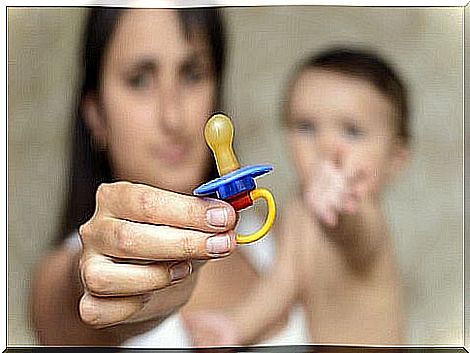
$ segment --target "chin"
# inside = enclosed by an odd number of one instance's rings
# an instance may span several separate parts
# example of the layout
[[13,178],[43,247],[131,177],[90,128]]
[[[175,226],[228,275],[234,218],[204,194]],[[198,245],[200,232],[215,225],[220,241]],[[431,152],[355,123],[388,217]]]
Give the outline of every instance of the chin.
[[203,182],[201,179],[199,174],[189,171],[178,170],[162,178],[158,178],[158,181],[155,182],[155,186],[163,188],[169,190],[181,193],[191,194],[193,189]]

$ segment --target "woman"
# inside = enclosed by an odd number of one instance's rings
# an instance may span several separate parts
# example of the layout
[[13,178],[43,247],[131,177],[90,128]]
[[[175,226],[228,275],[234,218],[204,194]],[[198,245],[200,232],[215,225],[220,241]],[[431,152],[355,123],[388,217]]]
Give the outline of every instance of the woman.
[[[247,258],[234,249],[235,211],[222,201],[187,196],[194,187],[214,176],[210,155],[204,143],[202,131],[206,119],[220,104],[223,70],[224,38],[221,20],[217,10],[130,10],[98,8],[91,10],[86,33],[83,87],[76,121],[71,186],[63,234],[67,239],[42,261],[36,274],[32,302],[34,323],[41,343],[59,345],[120,345],[128,339],[156,327],[162,327],[164,319],[187,302],[194,288],[196,273],[201,272],[198,287],[191,302],[185,306],[183,314],[196,310],[223,310],[240,302],[243,293],[257,282],[257,272]],[[156,332],[153,336],[153,346],[163,342],[164,334]],[[226,260],[209,264],[198,270],[206,260],[230,256]]]

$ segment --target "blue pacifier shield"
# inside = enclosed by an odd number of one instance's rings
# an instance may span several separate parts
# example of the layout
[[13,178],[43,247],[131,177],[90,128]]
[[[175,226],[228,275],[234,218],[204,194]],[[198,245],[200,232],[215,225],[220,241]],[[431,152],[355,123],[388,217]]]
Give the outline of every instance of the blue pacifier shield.
[[249,166],[243,167],[204,184],[193,190],[193,194],[200,196],[216,193],[219,199],[225,199],[245,191],[255,190],[256,186],[254,178],[270,172],[274,169],[271,165],[253,165]]

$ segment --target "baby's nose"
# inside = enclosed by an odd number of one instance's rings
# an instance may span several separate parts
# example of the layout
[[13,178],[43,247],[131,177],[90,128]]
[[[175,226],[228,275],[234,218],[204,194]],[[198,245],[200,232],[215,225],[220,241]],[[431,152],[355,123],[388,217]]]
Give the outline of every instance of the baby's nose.
[[321,139],[319,148],[321,159],[332,162],[336,165],[340,166],[342,162],[345,150],[345,146],[341,139],[333,135],[329,135],[331,136],[326,136]]

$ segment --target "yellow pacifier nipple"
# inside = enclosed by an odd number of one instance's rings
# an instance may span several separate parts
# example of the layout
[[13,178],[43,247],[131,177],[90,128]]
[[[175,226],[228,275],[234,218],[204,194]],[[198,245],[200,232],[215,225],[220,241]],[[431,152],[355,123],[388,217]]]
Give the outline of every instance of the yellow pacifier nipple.
[[204,131],[205,138],[208,145],[213,152],[215,158],[218,171],[220,176],[227,174],[240,168],[240,166],[232,147],[234,131],[233,125],[230,118],[222,114],[215,114],[207,122]]

